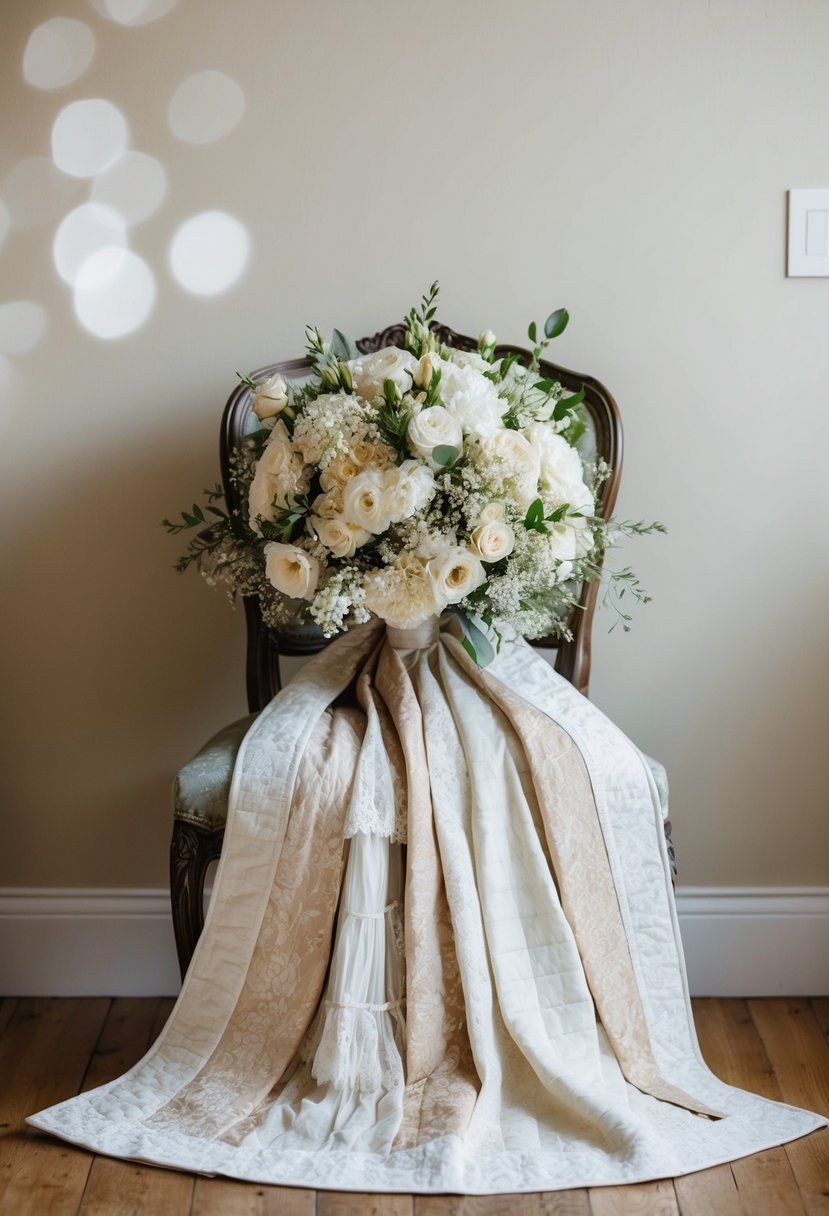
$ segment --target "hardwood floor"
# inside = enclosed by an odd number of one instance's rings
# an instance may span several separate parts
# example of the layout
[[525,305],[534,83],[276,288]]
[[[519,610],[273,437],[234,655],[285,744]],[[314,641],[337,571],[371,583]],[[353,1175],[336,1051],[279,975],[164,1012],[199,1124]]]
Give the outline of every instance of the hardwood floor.
[[[169,999],[8,999],[0,1002],[0,1215],[5,1216],[623,1216],[822,1216],[829,1213],[829,1128],[785,1146],[683,1178],[640,1185],[517,1196],[474,1197],[361,1195],[288,1189],[199,1177],[95,1156],[23,1127],[23,1115],[119,1076],[141,1056],[158,1033],[173,1004]],[[829,1113],[829,1000],[825,999],[698,999],[693,1004],[703,1052],[714,1071],[728,1081],[767,1096]]]

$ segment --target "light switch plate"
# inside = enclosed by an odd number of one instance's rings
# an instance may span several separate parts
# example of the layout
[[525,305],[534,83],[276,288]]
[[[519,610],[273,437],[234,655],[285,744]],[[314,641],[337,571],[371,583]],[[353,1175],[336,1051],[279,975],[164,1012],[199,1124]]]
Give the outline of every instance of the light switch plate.
[[829,276],[829,189],[796,189],[788,192],[788,248],[787,277],[816,276]]

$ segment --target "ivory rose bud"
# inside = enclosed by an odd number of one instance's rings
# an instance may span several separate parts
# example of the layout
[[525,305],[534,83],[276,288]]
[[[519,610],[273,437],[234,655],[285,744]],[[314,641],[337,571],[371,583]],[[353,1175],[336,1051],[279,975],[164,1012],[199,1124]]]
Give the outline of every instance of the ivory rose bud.
[[348,481],[343,491],[343,514],[348,521],[376,535],[383,533],[389,527],[390,518],[385,470],[370,468],[362,471]]
[[434,588],[436,600],[448,604],[460,602],[486,580],[486,575],[480,559],[467,549],[451,545],[429,560],[427,564]]
[[349,361],[348,366],[351,371],[354,389],[364,400],[371,401],[383,396],[385,380],[391,380],[401,394],[407,391],[411,386],[413,374],[417,366],[417,359],[409,352],[392,346],[384,348],[373,354],[365,355]]
[[411,459],[405,461],[398,467],[385,470],[385,481],[388,507],[392,523],[410,517],[429,503],[437,490],[432,471],[418,460]]
[[407,435],[411,449],[434,469],[441,467],[432,457],[434,449],[439,446],[451,446],[461,452],[463,444],[463,434],[460,422],[442,406],[433,406],[422,410],[409,423]]
[[287,384],[283,376],[277,373],[272,376],[257,386],[252,406],[252,410],[257,416],[261,420],[278,415],[288,404]]
[[352,557],[357,548],[371,539],[371,533],[348,522],[340,514],[327,516],[311,516],[310,523],[320,542],[338,558]]
[[420,388],[429,390],[436,365],[435,361],[431,353],[427,352],[420,359],[414,374],[414,384]]
[[505,508],[503,501],[493,500],[485,506],[478,517],[478,524],[484,524],[504,520]]
[[497,520],[480,524],[472,533],[471,538],[473,550],[482,561],[491,563],[496,562],[509,555],[512,551],[515,541],[515,536],[511,527],[502,521]]
[[270,541],[265,547],[266,576],[276,590],[290,597],[309,600],[313,599],[319,576],[319,562],[315,557],[297,546]]

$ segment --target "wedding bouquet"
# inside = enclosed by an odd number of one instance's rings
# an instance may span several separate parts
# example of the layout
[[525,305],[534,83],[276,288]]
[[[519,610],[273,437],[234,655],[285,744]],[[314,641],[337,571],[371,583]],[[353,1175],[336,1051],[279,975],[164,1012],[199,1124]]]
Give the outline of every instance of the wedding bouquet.
[[[258,596],[264,622],[278,631],[309,617],[327,638],[375,615],[394,627],[410,628],[448,609],[457,614],[468,652],[484,663],[506,627],[527,638],[570,637],[569,622],[585,582],[600,577],[604,552],[617,535],[663,530],[660,524],[622,524],[600,517],[596,490],[610,471],[602,461],[587,463],[577,446],[585,430],[584,390],[573,394],[538,372],[542,352],[569,322],[564,308],[548,316],[541,336],[534,322],[528,330],[533,349],[525,361],[515,353],[497,357],[495,334],[482,332],[476,353],[458,350],[440,341],[434,329],[437,282],[405,319],[405,345],[364,355],[337,329],[328,344],[314,326],[305,330],[312,374],[303,384],[291,384],[279,373],[258,384],[246,376],[258,427],[231,456],[232,474],[246,508],[230,512],[219,487],[208,493],[207,504],[182,513],[182,523],[163,522],[169,532],[198,529],[177,566],[182,571],[193,562],[212,585],[223,585],[231,595]],[[609,576],[640,601],[648,600],[629,568]]]

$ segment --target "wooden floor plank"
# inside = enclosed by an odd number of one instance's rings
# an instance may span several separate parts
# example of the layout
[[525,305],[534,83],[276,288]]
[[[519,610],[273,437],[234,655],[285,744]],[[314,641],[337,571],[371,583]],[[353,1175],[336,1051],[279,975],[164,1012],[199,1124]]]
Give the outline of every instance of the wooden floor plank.
[[191,1216],[316,1216],[316,1191],[310,1190],[267,1186],[220,1179],[196,1178]]
[[0,1040],[4,1031],[14,1013],[18,1003],[18,998],[7,997],[0,1000]]
[[700,1171],[673,1180],[681,1216],[744,1216],[738,1190],[731,1169],[727,1164]]
[[541,1197],[537,1194],[506,1194],[483,1196],[439,1195],[414,1197],[414,1216],[542,1216]]
[[103,1157],[95,1157],[77,1216],[165,1216],[190,1216],[195,1177],[187,1173],[155,1168]]
[[659,1180],[654,1182],[615,1187],[594,1188],[589,1191],[590,1210],[593,1216],[679,1216],[680,1211],[673,1183],[669,1180]]
[[108,998],[58,999],[21,999],[0,1041],[0,1121],[6,1134],[0,1140],[0,1212],[5,1216],[74,1216],[90,1169],[91,1154],[25,1127],[24,1117],[77,1093],[105,1021],[110,1004]]
[[82,1091],[85,1092],[116,1079],[134,1065],[145,1053],[153,1040],[159,1005],[159,998],[115,998],[112,1004],[82,1084]]
[[758,1000],[748,1001],[749,1012],[761,1038],[785,1101],[829,1115],[829,1046],[807,1000],[786,999]]
[[413,1216],[414,1211],[413,1196],[400,1194],[346,1193],[323,1191],[318,1193],[317,1216]]
[[539,1196],[539,1216],[590,1216],[589,1195],[587,1189],[574,1189],[565,1191],[544,1193]]
[[776,1216],[804,1216],[806,1210],[789,1159],[781,1146],[731,1163],[731,1167],[743,1208],[746,1213],[769,1214]]
[[713,1072],[723,1080],[767,1097],[780,1100],[780,1091],[761,1039],[757,1033],[746,1001],[738,998],[709,998],[693,1002],[695,1022],[703,1056]]
[[[784,1101],[829,1116],[829,1046],[809,1001],[789,1000],[751,1000],[749,1009],[763,1043]],[[809,1216],[827,1216],[829,1212],[829,1129],[823,1129],[785,1145],[785,1152],[797,1182],[805,1209]]]
[[811,998],[810,1004],[815,1017],[825,1036],[829,1039],[829,997]]
[[[95,1157],[91,1164],[88,1179],[78,1211],[80,1216],[102,1216],[111,1212],[127,1213],[131,1216],[154,1216],[157,1212],[169,1216],[189,1216],[195,1184],[194,1176],[187,1173],[103,1157]],[[156,1038],[163,1012],[159,998],[116,998],[113,1003],[83,1083],[84,1092],[118,1077],[138,1062]]]

